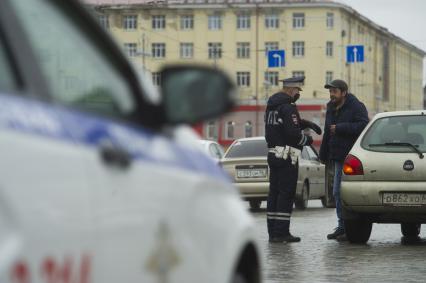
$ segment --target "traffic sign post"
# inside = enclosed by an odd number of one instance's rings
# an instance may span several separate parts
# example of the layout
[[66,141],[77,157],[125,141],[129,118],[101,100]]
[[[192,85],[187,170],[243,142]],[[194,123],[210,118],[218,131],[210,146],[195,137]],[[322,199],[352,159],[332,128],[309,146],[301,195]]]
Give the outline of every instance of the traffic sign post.
[[268,68],[284,67],[285,65],[285,50],[272,50],[268,51]]
[[362,45],[348,45],[346,51],[346,62],[349,63],[360,63],[364,62],[364,46]]
[[[346,49],[346,63],[350,64],[355,63],[363,63],[364,61],[364,46],[362,45],[348,45]],[[354,91],[357,92],[358,81],[357,80],[357,71],[356,64],[354,64],[353,67],[353,83],[351,77],[351,84],[353,88]]]

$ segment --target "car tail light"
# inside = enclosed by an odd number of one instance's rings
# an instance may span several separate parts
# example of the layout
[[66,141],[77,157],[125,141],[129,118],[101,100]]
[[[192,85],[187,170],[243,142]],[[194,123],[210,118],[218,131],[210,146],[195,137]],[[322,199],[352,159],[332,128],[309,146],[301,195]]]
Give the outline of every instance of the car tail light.
[[362,175],[364,174],[363,169],[362,162],[356,157],[350,154],[346,157],[343,167],[343,173],[344,171],[345,175]]

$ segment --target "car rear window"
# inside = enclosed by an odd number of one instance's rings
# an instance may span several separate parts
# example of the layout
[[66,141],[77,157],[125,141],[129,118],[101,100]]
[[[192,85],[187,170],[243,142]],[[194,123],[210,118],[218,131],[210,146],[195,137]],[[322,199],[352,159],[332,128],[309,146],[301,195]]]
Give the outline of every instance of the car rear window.
[[368,130],[361,143],[362,147],[368,150],[384,152],[413,152],[413,149],[408,146],[403,145],[401,146],[394,146],[398,143],[409,143],[413,145],[422,152],[426,152],[426,116],[422,115],[400,116],[388,117],[379,119],[372,124]]
[[268,153],[268,150],[267,145],[265,140],[250,140],[246,141],[239,141],[233,144],[229,149],[225,156],[226,158],[249,157],[266,157]]

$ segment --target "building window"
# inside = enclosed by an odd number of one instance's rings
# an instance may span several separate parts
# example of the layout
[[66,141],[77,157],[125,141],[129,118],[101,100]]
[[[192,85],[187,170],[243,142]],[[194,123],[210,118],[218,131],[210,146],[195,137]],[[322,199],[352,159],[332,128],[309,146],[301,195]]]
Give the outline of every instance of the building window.
[[303,77],[305,76],[305,72],[303,71],[293,71],[292,74],[293,77]]
[[305,27],[305,14],[303,13],[293,13],[293,28],[296,29],[300,29]]
[[228,123],[227,121],[225,132],[225,138],[228,139],[233,139],[234,137],[234,132],[235,122],[231,121],[229,121]]
[[161,84],[161,73],[159,72],[153,72],[152,75],[152,81],[155,86],[160,86]]
[[194,19],[193,15],[182,15],[180,19],[181,19],[180,24],[180,28],[183,30],[189,30],[194,28]]
[[265,28],[270,29],[275,29],[279,28],[279,14],[275,12],[271,12],[273,13],[266,14],[265,17]]
[[237,72],[237,85],[240,87],[249,87],[250,85],[250,72]]
[[163,15],[156,15],[152,16],[152,29],[165,29],[165,21],[166,23],[165,16]]
[[124,30],[136,30],[137,28],[137,15],[125,15],[123,18],[123,26]]
[[129,57],[133,57],[137,56],[137,44],[135,43],[124,43],[124,48],[125,52]]
[[278,83],[279,73],[274,71],[269,71],[265,72],[264,80],[267,82],[268,82],[273,86],[278,86]]
[[208,43],[208,58],[211,59],[217,59],[222,57],[222,43]]
[[209,121],[206,127],[207,127],[206,131],[207,135],[207,139],[214,140],[216,140],[218,137],[216,122],[212,121]]
[[237,29],[250,29],[250,13],[241,13],[237,15]]
[[101,26],[105,29],[109,29],[110,25],[109,24],[109,16],[107,15],[99,15],[98,19]]
[[305,53],[304,50],[305,50],[304,46],[304,42],[302,41],[296,41],[292,43],[293,50],[292,48],[293,56],[296,57],[303,57]]
[[209,15],[208,18],[208,26],[209,30],[220,30],[222,27],[222,16],[219,14],[215,14],[213,15]]
[[330,83],[333,79],[333,72],[331,71],[327,71],[326,73],[325,82],[326,84]]
[[194,58],[193,57],[193,43],[180,43],[180,57],[184,59]]
[[166,54],[166,47],[165,43],[153,43],[152,46],[152,57],[155,58],[164,58]]
[[333,42],[329,41],[327,41],[326,44],[326,56],[331,57],[333,56]]
[[238,42],[237,45],[237,58],[249,58],[250,56],[250,43],[248,42]]
[[247,121],[245,124],[245,137],[252,137],[253,135],[253,126],[251,121]]
[[279,48],[279,43],[277,42],[265,42],[265,55],[267,56],[269,51],[274,50],[278,50]]
[[333,28],[334,26],[334,14],[332,13],[327,13],[326,22],[327,29],[328,28]]

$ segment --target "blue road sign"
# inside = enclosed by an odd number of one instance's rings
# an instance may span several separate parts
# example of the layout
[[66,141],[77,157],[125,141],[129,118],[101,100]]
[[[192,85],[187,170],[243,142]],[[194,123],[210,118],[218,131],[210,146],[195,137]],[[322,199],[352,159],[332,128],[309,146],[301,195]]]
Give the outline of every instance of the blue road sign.
[[362,45],[348,45],[346,51],[346,61],[347,63],[351,63],[364,62],[364,46]]
[[285,65],[285,50],[270,50],[272,51],[268,51],[268,66],[269,68],[280,67],[284,67]]

